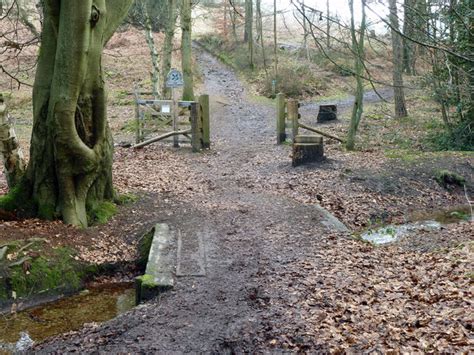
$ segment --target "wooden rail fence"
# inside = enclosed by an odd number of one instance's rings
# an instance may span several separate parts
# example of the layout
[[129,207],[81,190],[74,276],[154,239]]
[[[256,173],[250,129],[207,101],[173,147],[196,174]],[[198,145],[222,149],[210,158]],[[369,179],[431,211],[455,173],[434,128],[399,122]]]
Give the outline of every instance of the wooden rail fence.
[[299,113],[300,104],[297,100],[291,99],[286,100],[284,94],[280,93],[276,95],[276,104],[277,120],[276,124],[277,130],[277,144],[283,144],[288,137],[286,131],[287,128],[291,128],[291,140],[294,142],[296,136],[298,136],[300,127],[301,128],[335,140],[344,143],[344,140],[336,136],[311,126],[304,124],[299,121],[301,117]]

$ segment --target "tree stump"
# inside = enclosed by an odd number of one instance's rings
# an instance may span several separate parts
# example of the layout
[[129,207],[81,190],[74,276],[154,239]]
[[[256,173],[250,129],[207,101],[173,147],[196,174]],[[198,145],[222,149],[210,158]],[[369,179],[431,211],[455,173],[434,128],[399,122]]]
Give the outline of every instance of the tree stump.
[[323,142],[323,137],[314,135],[300,135],[295,137],[295,143],[293,144],[292,163],[294,167],[308,163],[319,162],[325,159],[324,155]]
[[338,119],[337,118],[337,106],[335,105],[320,105],[317,120],[318,123],[321,123],[330,121]]

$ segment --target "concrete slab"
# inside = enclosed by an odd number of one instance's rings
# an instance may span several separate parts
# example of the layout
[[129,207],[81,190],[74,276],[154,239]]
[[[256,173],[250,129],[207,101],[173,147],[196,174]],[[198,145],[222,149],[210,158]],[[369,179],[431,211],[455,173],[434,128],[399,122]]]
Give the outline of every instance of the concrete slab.
[[173,275],[175,271],[174,254],[174,235],[167,224],[160,223],[155,225],[154,230],[153,238],[150,249],[145,274],[136,278],[136,303],[156,297],[161,292],[168,290],[174,286],[174,280]]
[[177,271],[176,276],[206,276],[206,258],[204,244],[205,238],[203,233],[196,233],[196,234],[184,237],[181,233],[178,233]]
[[329,211],[318,205],[314,205],[315,208],[322,214],[323,218],[321,222],[327,229],[331,231],[346,232],[350,232],[350,230],[337,218],[329,212]]

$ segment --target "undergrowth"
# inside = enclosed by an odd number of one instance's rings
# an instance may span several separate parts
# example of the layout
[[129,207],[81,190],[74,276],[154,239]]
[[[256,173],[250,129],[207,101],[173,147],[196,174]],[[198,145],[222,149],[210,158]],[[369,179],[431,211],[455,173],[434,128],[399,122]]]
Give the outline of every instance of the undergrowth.
[[472,123],[466,120],[457,124],[450,130],[447,129],[435,130],[431,132],[428,137],[428,141],[434,150],[449,151],[449,150],[462,151],[474,151],[474,133]]

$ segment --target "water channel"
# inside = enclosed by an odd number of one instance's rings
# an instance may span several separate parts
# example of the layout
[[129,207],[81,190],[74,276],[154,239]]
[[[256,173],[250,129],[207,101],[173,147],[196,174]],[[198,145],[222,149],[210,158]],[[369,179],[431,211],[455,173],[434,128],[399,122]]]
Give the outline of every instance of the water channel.
[[104,322],[135,307],[135,291],[132,283],[119,283],[102,285],[89,288],[76,295],[16,313],[4,315],[0,315],[0,351],[15,351],[15,345],[22,336],[36,342],[41,341],[51,336],[82,328],[85,323]]

